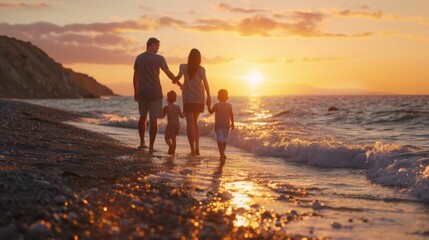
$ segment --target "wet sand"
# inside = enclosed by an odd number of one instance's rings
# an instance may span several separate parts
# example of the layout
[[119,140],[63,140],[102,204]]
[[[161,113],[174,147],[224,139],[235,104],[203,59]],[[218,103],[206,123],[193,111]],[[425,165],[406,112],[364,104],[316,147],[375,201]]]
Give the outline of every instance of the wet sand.
[[[195,186],[176,185],[160,180],[154,181],[150,176],[170,168],[172,163],[167,155],[159,154],[155,157],[163,163],[156,161],[146,152],[122,145],[116,140],[105,135],[81,129],[62,122],[67,121],[79,121],[79,116],[61,111],[19,102],[0,100],[0,213],[0,239],[74,239],[177,239],[184,238],[215,239],[230,238],[237,239],[246,238],[313,239],[318,239],[309,232],[309,236],[291,235],[285,230],[288,223],[302,220],[318,213],[301,214],[294,210],[280,214],[271,211],[228,207],[230,197],[227,193],[213,192],[198,199],[193,198],[191,192],[195,190]],[[245,214],[246,210],[254,216],[255,226],[236,225],[236,216]]]

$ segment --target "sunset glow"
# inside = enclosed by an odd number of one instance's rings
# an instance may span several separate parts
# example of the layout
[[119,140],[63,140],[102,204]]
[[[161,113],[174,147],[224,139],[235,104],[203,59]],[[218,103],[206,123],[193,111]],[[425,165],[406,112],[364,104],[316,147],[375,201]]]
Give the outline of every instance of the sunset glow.
[[251,71],[253,72],[249,72],[245,78],[245,81],[251,86],[255,87],[260,85],[265,79],[261,74],[260,72],[256,71]]
[[[211,91],[215,92],[222,87],[228,89],[231,95],[247,95],[250,89],[258,89],[258,95],[322,94],[429,94],[429,70],[426,66],[429,44],[429,0],[416,0],[405,4],[397,1],[381,0],[368,2],[354,1],[241,1],[237,2],[188,0],[179,2],[160,0],[153,4],[135,0],[125,2],[113,1],[56,1],[52,0],[28,1],[0,1],[0,33],[30,42],[45,51],[57,61],[74,70],[88,74],[120,94],[132,95],[132,74],[135,57],[145,49],[146,40],[153,35],[162,41],[159,53],[165,57],[172,72],[177,75],[179,64],[186,63],[190,48],[198,48],[202,54],[202,64],[206,69]],[[176,87],[161,73],[164,93]],[[235,81],[237,77],[245,80],[245,88]]]

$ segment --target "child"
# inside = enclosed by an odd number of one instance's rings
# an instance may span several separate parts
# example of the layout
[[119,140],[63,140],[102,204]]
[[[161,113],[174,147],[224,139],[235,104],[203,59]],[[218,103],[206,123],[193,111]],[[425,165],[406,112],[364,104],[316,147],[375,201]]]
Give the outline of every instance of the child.
[[167,101],[168,105],[163,107],[163,113],[162,117],[166,117],[164,116],[167,115],[167,126],[165,130],[165,141],[169,147],[168,152],[168,154],[174,155],[175,154],[176,144],[176,136],[178,135],[180,127],[179,119],[179,115],[182,118],[186,117],[185,116],[178,105],[174,104],[175,100],[176,102],[177,94],[173,91],[171,91],[167,93]]
[[214,104],[213,108],[209,105],[207,105],[210,114],[215,113],[215,127],[214,127],[216,135],[218,147],[219,150],[221,163],[224,164],[226,157],[225,153],[227,137],[228,137],[229,129],[234,130],[234,118],[231,104],[227,103],[228,97],[228,93],[226,89],[222,89],[218,91],[218,97],[219,103]]

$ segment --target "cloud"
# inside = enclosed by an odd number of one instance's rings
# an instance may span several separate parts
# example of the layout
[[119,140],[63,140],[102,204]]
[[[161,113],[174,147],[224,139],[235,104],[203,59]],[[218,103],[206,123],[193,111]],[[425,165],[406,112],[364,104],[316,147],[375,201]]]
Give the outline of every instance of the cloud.
[[346,9],[347,10],[334,10],[332,11],[335,16],[344,17],[362,17],[376,19],[381,19],[383,16],[383,12],[381,11],[370,12],[360,11],[354,11]]
[[314,62],[329,61],[340,61],[345,59],[343,58],[302,58],[301,60],[305,62]]
[[162,17],[159,19],[160,25],[165,26],[181,26],[185,24],[185,22],[181,20],[172,18],[170,17]]
[[50,8],[50,5],[46,3],[42,2],[27,3],[21,2],[0,2],[0,8],[20,9],[39,9]]
[[207,58],[203,57],[202,62],[204,64],[220,64],[232,62],[235,59],[233,58],[228,58],[217,56],[218,57],[211,58]]
[[[211,58],[202,57],[202,65],[209,64],[222,64],[231,62],[236,59],[232,58],[229,58],[218,56],[217,57]],[[187,63],[187,56],[181,57],[168,57],[166,56],[167,63],[169,64],[173,64],[177,65],[180,64]]]
[[[197,19],[192,22],[187,22],[180,19],[167,16],[156,18],[145,16],[135,19],[124,21],[101,23],[80,23],[61,25],[48,22],[37,22],[26,24],[18,24],[0,23],[0,33],[26,41],[30,41],[43,49],[50,55],[62,63],[77,63],[128,64],[133,61],[133,53],[142,47],[142,43],[135,41],[129,33],[142,32],[151,32],[162,27],[169,27],[181,30],[189,30],[203,32],[227,32],[236,33],[242,36],[283,37],[297,36],[302,37],[367,37],[375,34],[370,32],[353,34],[333,33],[323,31],[322,27],[328,15],[324,13],[311,11],[293,11],[281,19],[259,15],[242,18],[230,19],[219,18],[205,19]],[[233,61],[233,58],[217,57],[203,60],[204,64],[219,64]],[[184,63],[187,59],[179,58],[172,58],[172,63]]]
[[273,63],[278,62],[278,59],[274,58],[265,58],[261,59],[256,59],[249,62],[260,64],[269,64]]
[[[391,13],[393,14],[388,14],[384,13],[380,10],[371,12],[363,11],[355,11],[347,9],[342,10],[334,9],[330,11],[329,10],[329,14],[336,17],[349,18],[364,18],[376,20],[395,21],[399,21],[416,23],[421,24],[429,24],[429,18],[425,18],[421,16],[402,16],[397,14]],[[367,8],[369,7],[365,8],[363,9],[369,9]]]
[[128,53],[124,49],[120,48],[114,49],[109,49],[92,45],[77,45],[63,44],[59,42],[54,42],[47,40],[38,40],[36,45],[42,49],[45,49],[52,58],[59,62],[64,64],[83,63],[106,64],[127,64],[132,65],[134,61],[135,56]]
[[31,42],[45,51],[56,60],[64,64],[81,63],[116,64],[132,64],[135,58],[134,54],[128,54],[128,48],[133,47],[137,44],[121,33],[131,30],[138,31],[143,31],[143,29],[150,29],[154,26],[143,21],[137,20],[135,21],[130,21],[100,24],[96,23],[90,24],[72,24],[61,26],[46,22],[40,22],[28,24],[16,24],[0,23],[0,33],[17,38],[22,40]]
[[261,13],[266,12],[268,11],[263,9],[257,8],[241,8],[233,7],[227,3],[220,3],[216,5],[217,9],[219,9],[223,11],[226,11],[240,13]]
[[312,12],[296,11],[289,17],[287,22],[281,21],[277,21],[276,19],[258,15],[256,16],[244,18],[236,20],[212,19],[201,19],[197,20],[192,24],[184,25],[181,27],[204,32],[213,32],[217,31],[232,32],[236,32],[242,36],[282,37],[294,36],[309,37],[366,37],[375,34],[369,32],[353,34],[331,33],[322,31],[321,27],[326,15],[318,12]]

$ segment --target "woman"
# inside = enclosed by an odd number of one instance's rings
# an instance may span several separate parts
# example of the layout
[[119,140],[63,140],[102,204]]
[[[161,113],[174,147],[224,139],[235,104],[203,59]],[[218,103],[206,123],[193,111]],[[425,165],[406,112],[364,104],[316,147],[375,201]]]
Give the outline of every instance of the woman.
[[198,120],[199,114],[204,111],[204,90],[207,94],[206,105],[211,105],[211,100],[209,87],[204,67],[200,66],[201,62],[201,55],[198,49],[192,49],[189,54],[187,64],[180,64],[179,73],[175,80],[178,85],[182,85],[179,81],[183,75],[184,77],[184,81],[182,89],[183,106],[183,110],[185,114],[187,124],[187,128],[186,126],[188,140],[190,145],[192,155],[199,155],[199,131]]

